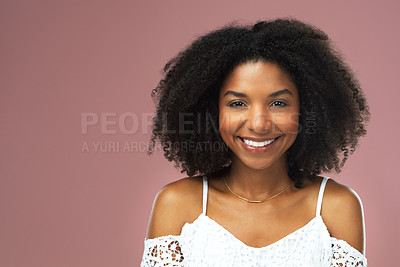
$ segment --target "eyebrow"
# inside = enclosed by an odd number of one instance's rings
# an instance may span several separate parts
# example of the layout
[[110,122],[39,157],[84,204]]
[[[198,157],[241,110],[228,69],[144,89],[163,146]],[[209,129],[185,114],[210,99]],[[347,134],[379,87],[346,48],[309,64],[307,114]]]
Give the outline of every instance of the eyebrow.
[[287,89],[282,89],[284,90],[280,90],[273,93],[269,95],[269,97],[273,97],[278,96],[284,94],[288,94],[292,95],[292,92]]
[[[284,89],[277,91],[267,96],[270,97],[275,97],[284,94],[288,94],[292,95],[292,92],[287,89]],[[238,97],[242,97],[244,98],[249,97],[245,94],[233,91],[227,91],[224,95],[224,96],[228,95],[232,95]]]

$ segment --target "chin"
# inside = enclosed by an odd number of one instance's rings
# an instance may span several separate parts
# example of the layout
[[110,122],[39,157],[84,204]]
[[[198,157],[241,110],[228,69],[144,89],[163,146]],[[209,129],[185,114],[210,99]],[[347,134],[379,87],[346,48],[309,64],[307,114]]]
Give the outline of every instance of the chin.
[[272,165],[272,163],[267,161],[251,160],[241,160],[239,159],[247,168],[258,171],[262,171],[267,169],[271,167]]

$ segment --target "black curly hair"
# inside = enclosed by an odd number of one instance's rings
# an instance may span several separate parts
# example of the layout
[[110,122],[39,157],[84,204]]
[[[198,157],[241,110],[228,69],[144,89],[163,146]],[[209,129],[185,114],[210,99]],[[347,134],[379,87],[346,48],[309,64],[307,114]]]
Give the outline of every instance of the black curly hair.
[[[300,188],[305,178],[315,177],[322,172],[334,170],[338,173],[350,154],[353,153],[358,143],[358,138],[366,134],[365,125],[369,118],[368,106],[357,79],[334,47],[326,34],[316,27],[294,19],[278,19],[259,22],[251,26],[229,25],[200,37],[166,64],[164,68],[164,77],[152,92],[152,96],[157,105],[149,151],[150,155],[155,147],[158,140],[161,144],[166,158],[189,175],[212,175],[226,169],[230,162],[230,151],[222,140],[218,130],[218,103],[219,91],[224,80],[238,65],[252,61],[272,62],[288,73],[296,85],[299,93],[300,106],[299,133],[295,142],[287,152],[288,175]],[[190,121],[185,121],[185,117],[190,117]]]

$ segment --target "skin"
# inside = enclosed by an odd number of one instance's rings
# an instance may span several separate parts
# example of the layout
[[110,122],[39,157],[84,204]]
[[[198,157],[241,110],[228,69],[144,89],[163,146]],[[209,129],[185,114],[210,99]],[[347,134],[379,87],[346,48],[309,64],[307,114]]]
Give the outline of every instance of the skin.
[[[250,62],[239,66],[227,77],[220,91],[219,104],[220,117],[219,121],[221,137],[232,151],[232,165],[229,180],[230,187],[238,194],[250,199],[263,199],[279,191],[291,183],[286,168],[286,152],[296,140],[298,125],[299,99],[296,87],[290,78],[274,64],[261,62]],[[248,139],[253,138],[259,140],[277,138],[268,151],[261,153],[245,151],[242,138]]]
[[[289,177],[286,168],[286,152],[296,140],[298,125],[299,99],[297,88],[288,75],[277,66],[269,62],[258,61],[240,64],[226,79],[220,91],[219,104],[221,137],[232,151],[232,162],[230,170],[222,177],[217,177],[209,180],[209,195],[207,203],[207,215],[245,244],[252,247],[264,247],[272,244],[310,222],[315,216],[318,193],[322,178],[314,179],[307,179],[301,189],[295,187]],[[202,212],[202,177],[188,177],[169,184],[161,189],[155,199],[146,237],[151,238],[168,235],[179,235],[184,224],[193,222]],[[344,240],[364,254],[363,221],[361,203],[356,194],[349,188],[330,179],[325,189],[321,214],[331,236]],[[259,138],[268,139],[277,138],[267,151],[247,151],[241,138]],[[231,189],[239,195],[252,200],[260,200],[274,195],[289,185],[289,188],[276,198],[260,203],[248,203],[233,195],[225,186],[222,178],[225,178]]]

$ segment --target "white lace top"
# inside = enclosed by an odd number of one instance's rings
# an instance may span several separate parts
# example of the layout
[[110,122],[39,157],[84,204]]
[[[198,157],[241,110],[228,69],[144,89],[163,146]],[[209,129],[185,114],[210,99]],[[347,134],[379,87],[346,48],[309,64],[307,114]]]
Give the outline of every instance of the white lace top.
[[257,248],[246,245],[215,221],[206,215],[207,193],[208,189],[207,178],[203,177],[203,213],[192,223],[185,223],[179,236],[171,235],[145,240],[145,244],[141,267],[153,266],[158,267],[162,266],[175,267],[187,266],[191,267],[195,266],[204,267],[208,266],[219,267],[227,266],[250,267],[284,266],[289,267],[333,267],[367,266],[367,261],[364,255],[344,241],[331,237],[320,214],[323,194],[328,177],[324,178],[321,184],[317,204],[316,216],[304,226],[295,231],[276,242],[265,247]]

